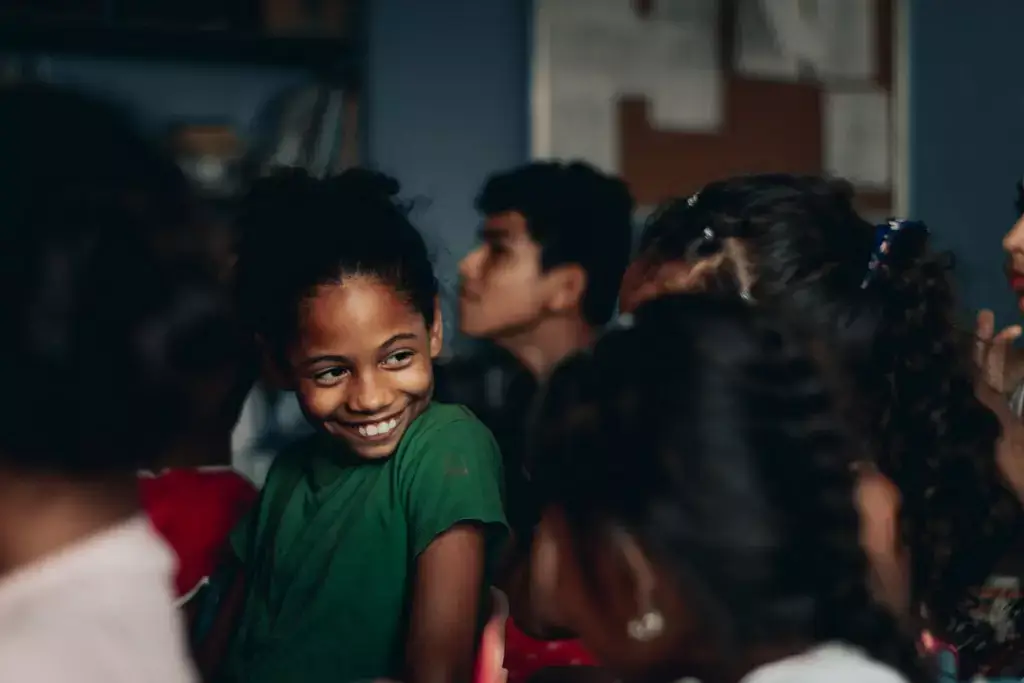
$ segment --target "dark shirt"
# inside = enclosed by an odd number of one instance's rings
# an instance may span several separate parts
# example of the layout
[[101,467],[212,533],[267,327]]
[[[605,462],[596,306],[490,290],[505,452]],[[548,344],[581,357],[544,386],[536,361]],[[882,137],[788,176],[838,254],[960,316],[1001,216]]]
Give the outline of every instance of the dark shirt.
[[527,532],[536,524],[538,513],[525,470],[527,425],[530,407],[537,392],[538,383],[532,375],[510,355],[502,351],[494,350],[469,357],[453,359],[435,366],[435,397],[439,402],[460,404],[469,408],[494,434],[502,454],[505,483],[506,514],[511,527],[517,535]]

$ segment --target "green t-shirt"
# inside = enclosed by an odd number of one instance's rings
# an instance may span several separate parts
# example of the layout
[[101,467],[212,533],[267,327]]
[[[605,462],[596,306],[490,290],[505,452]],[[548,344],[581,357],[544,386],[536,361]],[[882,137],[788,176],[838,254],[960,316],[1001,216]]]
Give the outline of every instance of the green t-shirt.
[[274,460],[257,506],[232,534],[230,543],[245,565],[247,592],[239,626],[226,657],[223,680],[235,683],[335,683],[397,676],[401,673],[416,559],[436,537],[460,522],[479,522],[487,529],[489,570],[507,533],[502,503],[501,457],[491,433],[465,407],[434,403],[409,426],[393,457],[377,461],[356,460],[329,436],[317,435],[303,440]]

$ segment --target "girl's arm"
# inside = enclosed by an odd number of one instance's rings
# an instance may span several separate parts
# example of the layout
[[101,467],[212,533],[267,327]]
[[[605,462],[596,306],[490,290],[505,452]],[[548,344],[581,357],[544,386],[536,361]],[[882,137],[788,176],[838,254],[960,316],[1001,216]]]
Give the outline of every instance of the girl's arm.
[[454,526],[434,539],[417,558],[411,609],[410,624],[406,645],[406,670],[405,683],[470,683],[473,674],[485,562],[485,533],[481,524],[460,523]]

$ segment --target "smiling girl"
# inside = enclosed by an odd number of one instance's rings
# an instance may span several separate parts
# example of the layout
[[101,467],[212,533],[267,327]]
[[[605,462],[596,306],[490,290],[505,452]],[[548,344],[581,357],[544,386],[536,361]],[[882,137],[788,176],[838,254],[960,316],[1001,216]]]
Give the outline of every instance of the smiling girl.
[[[499,452],[489,431],[465,408],[434,403],[432,362],[441,351],[442,327],[437,284],[423,241],[394,197],[398,182],[364,171],[351,171],[323,182],[297,172],[272,179],[255,188],[242,218],[243,240],[237,271],[242,312],[294,391],[316,434],[297,443],[274,461],[257,507],[230,538],[238,567],[200,655],[205,667],[216,669],[220,680],[253,683],[344,681],[389,677],[411,682],[469,680],[489,570],[505,536]],[[216,656],[221,643],[227,645],[224,659]]]

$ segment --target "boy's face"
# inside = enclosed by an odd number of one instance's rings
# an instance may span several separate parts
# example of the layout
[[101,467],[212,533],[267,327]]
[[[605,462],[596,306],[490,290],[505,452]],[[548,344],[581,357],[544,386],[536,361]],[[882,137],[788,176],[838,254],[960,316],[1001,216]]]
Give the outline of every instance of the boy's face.
[[487,216],[481,232],[481,243],[460,261],[459,319],[460,331],[473,338],[497,340],[516,336],[532,328],[549,307],[552,289],[549,275],[541,269],[541,249],[528,232],[525,218],[516,211]]

